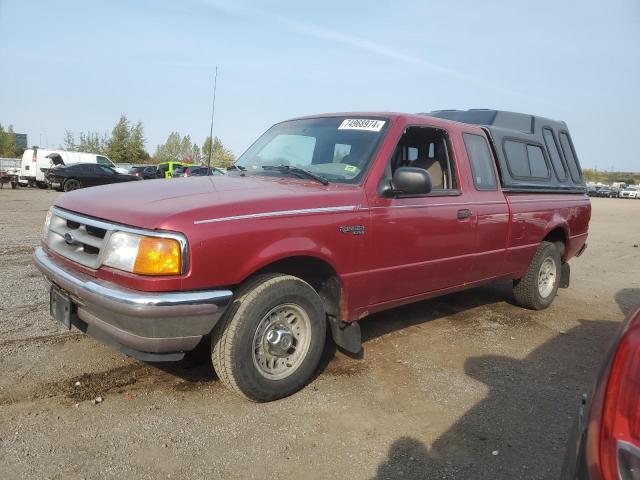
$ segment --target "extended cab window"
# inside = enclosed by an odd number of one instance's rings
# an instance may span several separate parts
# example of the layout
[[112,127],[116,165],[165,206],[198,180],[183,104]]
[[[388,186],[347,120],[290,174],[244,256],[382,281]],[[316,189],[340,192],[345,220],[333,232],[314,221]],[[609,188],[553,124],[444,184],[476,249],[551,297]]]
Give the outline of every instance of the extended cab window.
[[391,159],[391,176],[397,168],[406,166],[425,169],[430,175],[432,183],[432,194],[436,196],[438,193],[445,194],[451,190],[457,189],[457,183],[452,162],[450,158],[447,138],[442,130],[429,127],[409,127],[402,136]]
[[96,156],[96,160],[98,164],[103,165],[111,166],[112,164],[112,162],[107,158],[103,156],[98,156],[100,155]]
[[504,151],[509,170],[514,177],[545,178],[549,178],[549,171],[542,148],[538,145],[528,144],[523,142],[510,140],[505,140],[504,145]]
[[493,165],[493,160],[486,140],[482,136],[473,134],[463,133],[463,138],[472,170],[474,184],[477,190],[497,190],[497,182]]

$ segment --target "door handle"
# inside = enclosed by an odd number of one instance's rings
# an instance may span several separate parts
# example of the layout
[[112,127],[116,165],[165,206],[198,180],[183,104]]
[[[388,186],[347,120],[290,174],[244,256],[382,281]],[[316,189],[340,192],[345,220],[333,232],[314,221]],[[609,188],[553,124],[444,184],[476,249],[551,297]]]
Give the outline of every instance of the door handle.
[[467,209],[461,209],[457,211],[457,218],[461,220],[464,219],[468,218],[472,216],[472,214],[471,210]]

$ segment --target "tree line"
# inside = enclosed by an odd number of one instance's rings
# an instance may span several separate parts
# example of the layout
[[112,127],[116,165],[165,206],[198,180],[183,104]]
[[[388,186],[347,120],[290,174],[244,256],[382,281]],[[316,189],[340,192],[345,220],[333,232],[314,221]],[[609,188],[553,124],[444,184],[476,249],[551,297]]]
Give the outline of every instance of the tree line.
[[25,150],[15,143],[16,138],[14,130],[12,125],[9,125],[6,129],[0,123],[0,157],[7,158],[16,158],[22,155]]
[[599,171],[596,169],[583,168],[582,170],[585,181],[591,182],[609,184],[616,182],[622,182],[631,185],[640,184],[640,172],[630,172],[608,171]]
[[157,163],[172,161],[178,161],[198,164],[207,162],[211,148],[211,164],[218,167],[225,168],[234,163],[235,157],[231,151],[223,145],[219,137],[214,137],[213,142],[210,137],[206,138],[201,147],[192,141],[189,135],[182,136],[177,132],[172,132],[164,143],[157,146],[155,153],[152,157],[146,149],[143,122],[132,123],[122,114],[109,135],[93,131],[79,133],[77,137],[73,132],[67,130],[65,134],[64,143],[61,148],[66,150],[100,154],[108,157],[115,163],[130,163],[134,164]]

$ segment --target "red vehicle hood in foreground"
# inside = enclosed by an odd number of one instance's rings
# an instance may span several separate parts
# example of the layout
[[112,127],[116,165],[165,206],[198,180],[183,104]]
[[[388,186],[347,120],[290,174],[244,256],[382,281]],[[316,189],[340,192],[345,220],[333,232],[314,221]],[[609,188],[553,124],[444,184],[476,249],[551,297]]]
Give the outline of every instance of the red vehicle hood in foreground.
[[181,226],[190,225],[195,221],[226,217],[300,209],[333,207],[360,202],[362,195],[357,185],[331,184],[326,186],[311,180],[277,177],[249,176],[229,176],[193,177],[171,180],[158,180],[111,185],[74,191],[63,195],[56,200],[55,206],[92,217],[141,228],[179,230]]

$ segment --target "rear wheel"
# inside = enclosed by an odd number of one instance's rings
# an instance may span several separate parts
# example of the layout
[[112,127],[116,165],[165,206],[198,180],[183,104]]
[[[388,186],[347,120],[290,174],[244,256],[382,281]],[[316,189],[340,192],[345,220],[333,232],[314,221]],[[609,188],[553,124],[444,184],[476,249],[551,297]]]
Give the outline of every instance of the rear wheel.
[[72,191],[81,188],[81,184],[79,180],[71,178],[66,180],[63,185],[63,190],[66,192]]
[[556,295],[559,286],[561,270],[561,255],[559,250],[554,243],[543,241],[540,245],[532,261],[523,277],[514,281],[513,291],[516,302],[520,305],[524,307],[536,310],[544,309],[551,305]]
[[311,286],[299,278],[287,275],[272,274],[255,278],[241,289],[214,331],[212,338],[212,360],[215,371],[224,384],[240,395],[250,400],[260,402],[275,400],[289,395],[304,387],[314,373],[323,351],[326,332],[325,312],[321,299]]

